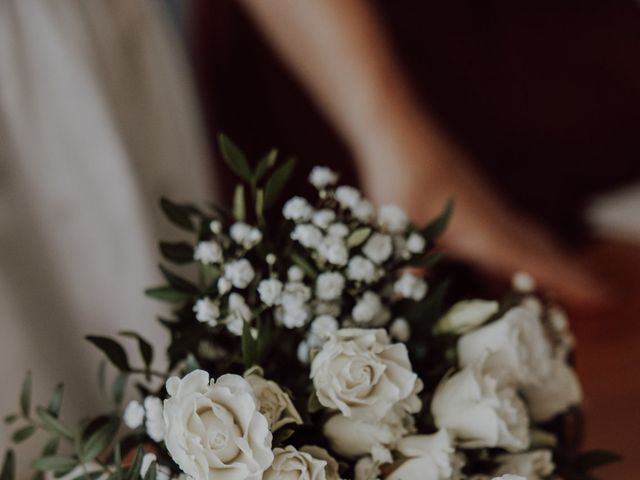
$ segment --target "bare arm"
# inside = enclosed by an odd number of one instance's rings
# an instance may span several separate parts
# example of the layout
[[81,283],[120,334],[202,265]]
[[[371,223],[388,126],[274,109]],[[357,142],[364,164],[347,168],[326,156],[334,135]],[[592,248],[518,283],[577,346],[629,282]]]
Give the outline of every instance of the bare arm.
[[599,289],[585,272],[562,251],[544,231],[509,208],[494,192],[426,111],[421,111],[401,68],[397,63],[376,13],[367,0],[242,0],[251,15],[281,56],[306,87],[317,103],[344,138],[355,159],[365,191],[376,203],[393,202],[405,208],[416,223],[420,224],[432,218],[451,195],[456,199],[456,214],[444,241],[452,253],[494,273],[505,276],[519,269],[527,270],[546,286],[555,289],[569,301],[588,303],[600,296]]

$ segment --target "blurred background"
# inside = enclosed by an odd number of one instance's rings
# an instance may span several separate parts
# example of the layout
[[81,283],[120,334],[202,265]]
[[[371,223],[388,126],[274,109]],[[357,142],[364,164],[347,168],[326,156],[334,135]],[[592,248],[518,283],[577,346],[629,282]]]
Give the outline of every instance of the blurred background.
[[[159,309],[141,291],[157,281],[155,241],[176,234],[160,217],[156,200],[162,195],[178,200],[199,201],[230,198],[230,172],[215,158],[216,133],[225,132],[254,159],[274,147],[298,159],[297,178],[302,181],[314,164],[327,165],[341,172],[345,182],[360,186],[377,203],[392,201],[406,208],[416,223],[426,222],[453,195],[458,209],[443,247],[492,282],[502,285],[514,270],[526,269],[568,308],[578,340],[577,364],[584,384],[587,414],[586,445],[623,452],[626,462],[603,470],[605,479],[630,478],[640,467],[636,438],[640,435],[640,385],[633,372],[640,359],[640,10],[635,0],[514,2],[504,1],[315,0],[303,3],[284,0],[111,0],[0,0],[0,376],[3,385],[0,412],[12,412],[23,373],[32,368],[38,397],[44,399],[59,378],[67,384],[66,414],[80,416],[100,406],[93,380],[100,356],[82,341],[84,334],[143,328],[156,343],[165,341],[154,321]],[[11,433],[4,430],[0,448]]]

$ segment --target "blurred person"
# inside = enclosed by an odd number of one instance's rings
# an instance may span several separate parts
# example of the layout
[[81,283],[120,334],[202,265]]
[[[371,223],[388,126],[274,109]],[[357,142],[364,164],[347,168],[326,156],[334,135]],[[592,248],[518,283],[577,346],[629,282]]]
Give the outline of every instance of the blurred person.
[[[310,164],[328,164],[357,177],[368,195],[377,203],[393,202],[405,208],[416,223],[424,223],[438,213],[450,195],[456,200],[456,211],[445,239],[447,251],[488,271],[505,277],[516,270],[526,270],[569,303],[589,305],[602,298],[602,289],[538,222],[544,222],[558,233],[581,235],[580,218],[585,199],[595,192],[640,175],[637,159],[640,149],[636,128],[640,120],[640,69],[636,60],[640,49],[640,8],[632,1],[524,4],[502,1],[413,2],[409,1],[319,0],[305,2],[245,0],[241,3],[264,37],[259,37],[233,1],[200,2],[195,34],[195,53],[205,100],[216,130],[222,129],[256,154],[274,144]],[[299,83],[287,76],[285,68],[293,72]],[[355,173],[348,165],[353,158]]]
[[[46,399],[59,379],[67,385],[63,410],[71,420],[98,409],[103,402],[95,388],[95,373],[102,355],[81,338],[90,333],[114,336],[118,330],[137,330],[160,346],[165,340],[155,319],[157,304],[143,295],[143,290],[157,282],[156,240],[176,234],[159,212],[158,201],[161,194],[180,201],[210,199],[213,186],[208,157],[195,108],[191,82],[177,38],[160,10],[161,3],[142,0],[1,0],[0,5],[0,375],[4,392],[18,392],[27,368],[34,372],[34,394],[38,400]],[[4,393],[0,397],[0,412],[16,412],[19,399]]]

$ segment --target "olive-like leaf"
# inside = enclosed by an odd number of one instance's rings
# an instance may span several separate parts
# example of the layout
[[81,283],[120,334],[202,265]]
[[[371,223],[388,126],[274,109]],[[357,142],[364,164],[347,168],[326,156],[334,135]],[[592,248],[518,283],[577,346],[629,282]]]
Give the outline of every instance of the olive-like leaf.
[[145,290],[145,295],[158,300],[168,303],[174,304],[178,304],[183,303],[191,299],[192,296],[184,292],[179,291],[169,286],[161,286],[159,287],[155,287],[149,288]]
[[28,418],[30,414],[31,399],[32,393],[32,376],[31,371],[27,371],[24,381],[23,381],[20,398],[20,403],[21,409],[23,416]]
[[62,423],[44,408],[41,407],[37,409],[37,413],[42,423],[44,428],[48,431],[56,435],[64,437],[70,440],[74,438],[72,431]]
[[38,458],[32,462],[32,467],[37,470],[44,471],[60,472],[65,471],[70,471],[78,465],[78,461],[77,459],[64,456],[52,455]]
[[4,458],[2,469],[0,472],[0,480],[15,480],[16,476],[16,465],[15,454],[13,450],[8,450],[5,455]]
[[244,222],[246,218],[245,190],[243,184],[238,184],[235,189],[233,199],[233,214],[236,221],[240,222]]
[[59,383],[56,387],[48,402],[47,410],[54,416],[57,417],[59,414],[62,402],[63,395],[64,389],[64,384]]
[[103,352],[111,362],[115,366],[121,371],[127,372],[131,370],[128,360],[127,354],[124,348],[117,342],[111,338],[99,336],[87,336],[85,338]]
[[453,212],[454,208],[454,203],[453,199],[449,199],[446,204],[444,209],[442,213],[422,230],[422,234],[425,238],[433,240],[438,237],[443,233],[447,226]]
[[219,142],[219,146],[224,160],[229,166],[239,177],[248,182],[250,182],[252,177],[252,171],[243,152],[224,134],[220,134],[218,138]]
[[195,225],[191,217],[195,210],[191,205],[185,205],[176,203],[164,197],[160,201],[160,207],[163,212],[171,222],[185,230],[190,231],[195,231]]
[[269,208],[276,203],[280,194],[291,176],[296,163],[295,159],[291,158],[275,170],[275,172],[270,176],[265,185],[265,189],[264,208]]
[[176,264],[186,264],[194,261],[193,254],[194,256],[194,251],[192,245],[186,242],[171,242],[161,241],[159,244],[160,251],[164,258]]
[[14,432],[12,436],[12,440],[16,443],[20,443],[32,436],[36,431],[36,427],[33,425],[28,425],[21,428]]
[[275,164],[277,157],[278,153],[278,149],[272,149],[260,160],[256,166],[254,173],[254,182],[257,184],[262,178],[267,171]]
[[136,339],[138,344],[138,348],[142,358],[145,366],[147,369],[150,367],[153,360],[154,353],[153,346],[146,340],[142,336],[135,332],[131,331],[122,331],[119,335],[125,336]]

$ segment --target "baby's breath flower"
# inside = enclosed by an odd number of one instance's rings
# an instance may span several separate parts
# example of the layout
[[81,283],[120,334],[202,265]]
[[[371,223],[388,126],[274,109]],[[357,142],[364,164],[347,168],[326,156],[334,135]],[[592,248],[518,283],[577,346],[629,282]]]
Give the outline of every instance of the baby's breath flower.
[[406,342],[410,339],[411,331],[410,326],[407,320],[403,318],[396,318],[391,324],[389,328],[389,332],[392,338],[398,341],[402,342]]
[[287,277],[288,281],[293,282],[297,282],[302,280],[304,276],[304,274],[303,270],[299,267],[295,265],[293,265],[288,269],[287,273]]
[[334,317],[327,315],[322,315],[315,318],[311,324],[310,331],[311,335],[315,336],[322,340],[326,340],[329,336],[338,330],[339,326],[338,321]]
[[230,293],[228,300],[228,306],[229,314],[225,320],[226,325],[229,332],[237,336],[243,335],[242,334],[244,323],[249,321],[251,317],[251,312],[243,297],[236,293]]
[[336,215],[334,211],[329,209],[324,209],[317,211],[313,214],[312,221],[318,227],[323,229],[327,229],[335,219]]
[[302,340],[298,345],[297,352],[297,357],[300,362],[301,363],[305,365],[309,363],[309,358],[310,350],[309,345],[306,341]]
[[222,249],[218,243],[214,241],[202,241],[196,245],[194,252],[194,259],[204,264],[210,264],[221,263],[223,259],[223,253]]
[[309,176],[309,182],[315,187],[319,190],[324,189],[329,186],[334,185],[337,181],[338,177],[337,173],[333,171],[327,167],[319,166],[315,166],[312,170]]
[[405,212],[398,206],[392,204],[388,204],[380,207],[378,215],[378,221],[380,226],[392,233],[403,233],[408,225],[408,218]]
[[259,229],[242,222],[237,222],[232,225],[230,229],[230,236],[236,243],[247,249],[251,249],[262,240],[262,234]]
[[212,232],[212,233],[216,234],[216,235],[221,233],[222,229],[222,225],[220,221],[218,220],[214,220],[210,222],[209,227]]
[[368,323],[372,321],[381,310],[382,306],[379,295],[367,290],[357,302],[353,309],[352,314],[354,321],[358,323]]
[[282,283],[276,279],[266,279],[262,280],[258,286],[258,291],[261,301],[268,306],[272,306],[278,304],[280,300],[283,287]]
[[133,429],[137,428],[141,426],[143,422],[145,413],[144,408],[138,401],[133,400],[129,403],[125,409],[123,416],[123,420],[125,424],[128,428]]
[[163,442],[164,436],[163,402],[157,397],[147,396],[144,401],[144,406],[146,414],[145,428],[148,435],[156,442]]
[[342,274],[335,272],[325,272],[318,275],[316,282],[316,296],[322,300],[335,300],[341,296],[345,285],[345,280]]
[[374,209],[373,205],[369,201],[365,199],[361,199],[353,209],[352,207],[352,213],[355,218],[364,223],[369,223],[373,219],[374,213]]
[[536,283],[534,278],[528,273],[523,271],[519,271],[514,274],[512,278],[512,286],[515,291],[522,293],[529,293],[533,292],[536,288]]
[[423,252],[426,244],[425,240],[423,236],[415,232],[410,234],[408,238],[406,243],[406,247],[408,251],[414,254],[419,254]]
[[308,221],[311,217],[314,211],[305,198],[295,196],[286,202],[283,208],[283,216],[287,219],[299,222],[304,221]]
[[339,238],[330,235],[330,236],[325,237],[318,247],[318,252],[322,258],[333,265],[342,266],[346,265],[348,261],[348,250],[343,240]]
[[218,279],[217,284],[218,294],[223,295],[230,291],[232,287],[232,285],[229,279],[223,276]]
[[255,273],[251,264],[248,260],[243,258],[243,259],[236,260],[225,265],[224,272],[225,277],[229,279],[233,286],[240,289],[246,288],[253,279],[255,275]]
[[423,279],[409,272],[404,272],[394,285],[394,293],[395,293],[402,298],[406,298],[418,301],[425,297],[427,290],[427,284]]
[[370,260],[359,255],[356,255],[349,260],[346,273],[348,278],[355,281],[361,281],[367,283],[373,282],[376,277],[376,267]]
[[208,298],[201,298],[195,302],[193,310],[196,314],[196,319],[201,322],[209,324],[211,326],[217,326],[217,321],[220,315],[220,310],[218,304],[212,301]]
[[342,223],[333,223],[328,229],[328,234],[333,237],[339,238],[343,238],[347,236],[349,234],[349,230],[347,226]]
[[356,189],[350,186],[339,186],[335,192],[335,196],[338,202],[342,208],[347,209],[352,209],[356,208],[361,199],[361,193]]
[[307,248],[317,248],[321,242],[323,237],[321,232],[318,228],[313,225],[309,224],[298,224],[294,229],[291,234],[291,238]]
[[385,234],[374,233],[368,239],[363,248],[363,253],[370,259],[377,264],[381,264],[387,260],[391,256],[393,249],[392,241],[390,236]]

